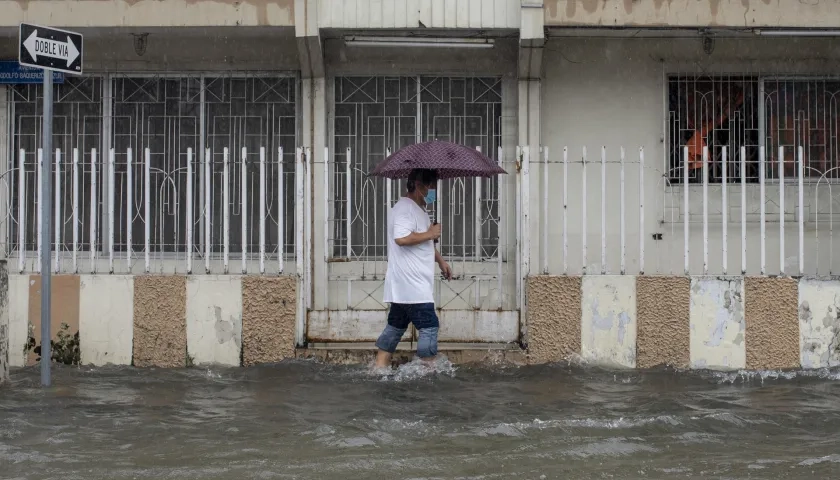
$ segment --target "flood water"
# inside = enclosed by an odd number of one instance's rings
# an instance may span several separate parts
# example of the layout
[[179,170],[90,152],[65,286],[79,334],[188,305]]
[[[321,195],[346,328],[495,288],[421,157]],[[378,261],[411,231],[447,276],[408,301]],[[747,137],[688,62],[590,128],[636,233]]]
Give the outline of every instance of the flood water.
[[432,374],[411,363],[389,375],[373,374],[364,366],[330,366],[308,360],[256,368],[159,370],[124,368],[57,368],[53,371],[54,387],[41,390],[37,368],[14,371],[11,388],[0,390],[0,478],[7,479],[275,479],[456,479],[725,478],[729,479],[840,478],[840,370],[748,375],[664,371],[646,372],[612,371],[569,365],[522,367],[494,365],[452,367],[442,362]]

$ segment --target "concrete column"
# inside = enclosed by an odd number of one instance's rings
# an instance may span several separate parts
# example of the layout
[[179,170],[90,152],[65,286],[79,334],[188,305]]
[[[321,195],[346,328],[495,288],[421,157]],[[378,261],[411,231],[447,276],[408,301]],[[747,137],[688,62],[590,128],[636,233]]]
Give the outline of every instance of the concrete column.
[[[318,26],[318,2],[314,0],[295,0],[295,28],[301,67],[300,124],[299,145],[312,151],[311,174],[312,187],[310,200],[311,204],[311,245],[309,262],[311,274],[310,283],[299,290],[299,302],[307,297],[304,289],[308,289],[312,299],[312,307],[316,309],[325,309],[328,301],[324,240],[324,197],[330,198],[329,193],[324,190],[324,162],[329,162],[330,158],[325,158],[325,148],[327,144],[327,128],[326,83],[324,65],[323,45]],[[298,309],[298,315],[306,315],[306,308]]]
[[[6,260],[2,259],[0,263],[0,386],[9,380],[9,325],[8,302],[8,274],[6,266]],[[10,145],[8,116],[7,93],[7,87],[0,85],[0,175],[5,175],[8,171],[10,161],[9,157]],[[0,219],[0,257],[6,258],[9,251],[7,240],[8,217],[7,190],[6,183],[0,181],[0,214],[6,217]]]
[[0,85],[0,178],[6,178],[7,182],[0,182],[0,214],[7,218],[0,218],[0,257],[6,258],[10,250],[8,240],[8,183],[12,178],[8,176],[8,172],[12,164],[11,147],[11,121],[9,118],[10,108],[7,101],[7,91],[8,87]]
[[[518,146],[528,147],[530,152],[530,164],[534,166],[540,157],[541,133],[541,92],[543,48],[545,43],[543,1],[522,0],[520,6],[521,10],[520,21],[520,37],[518,63]],[[539,187],[540,183],[536,168],[530,168],[531,173],[528,182],[528,193],[522,204],[523,235],[520,239],[521,244],[522,260],[520,270],[517,274],[523,279],[522,284],[527,286],[527,278],[538,261],[539,243],[538,215],[534,215],[539,204],[540,192]],[[522,321],[521,335],[527,339],[527,323]],[[526,320],[527,302],[522,305],[522,318]]]
[[9,381],[9,326],[8,303],[8,274],[5,260],[0,260],[0,386]]

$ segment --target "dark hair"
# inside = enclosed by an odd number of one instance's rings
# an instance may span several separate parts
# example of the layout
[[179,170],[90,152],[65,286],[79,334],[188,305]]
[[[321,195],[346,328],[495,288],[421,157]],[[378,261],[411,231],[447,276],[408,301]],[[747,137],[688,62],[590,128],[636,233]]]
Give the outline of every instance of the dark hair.
[[413,193],[418,183],[426,186],[433,186],[438,180],[438,176],[436,170],[426,169],[414,169],[409,174],[406,186],[409,193]]

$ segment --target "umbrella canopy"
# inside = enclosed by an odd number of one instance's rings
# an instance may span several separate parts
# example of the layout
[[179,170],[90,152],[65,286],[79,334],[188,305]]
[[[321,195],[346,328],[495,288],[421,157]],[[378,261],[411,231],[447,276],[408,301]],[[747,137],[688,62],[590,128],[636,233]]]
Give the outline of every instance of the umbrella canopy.
[[461,177],[487,177],[508,173],[491,159],[477,150],[464,146],[442,141],[432,141],[410,145],[403,148],[394,153],[378,164],[370,174],[376,176],[394,179],[407,178],[413,169],[429,169],[437,171],[438,177],[442,179]]

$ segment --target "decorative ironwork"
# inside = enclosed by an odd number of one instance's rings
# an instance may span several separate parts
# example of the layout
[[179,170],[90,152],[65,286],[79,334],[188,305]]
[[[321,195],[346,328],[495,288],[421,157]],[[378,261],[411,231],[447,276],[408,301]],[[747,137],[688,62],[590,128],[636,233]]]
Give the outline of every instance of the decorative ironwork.
[[[394,180],[389,192],[388,181],[367,176],[368,172],[391,151],[418,142],[439,139],[480,148],[493,159],[501,142],[501,78],[429,77],[340,77],[335,80],[334,99],[335,203],[333,256],[357,259],[382,259],[387,251],[385,230],[389,205],[403,194],[404,182]],[[455,179],[441,182],[440,201],[431,212],[444,226],[444,234],[440,246],[442,255],[452,258],[486,259],[497,256],[499,240],[498,179]],[[351,174],[349,206],[347,198],[347,171]],[[351,152],[350,169],[347,164],[347,149]]]

